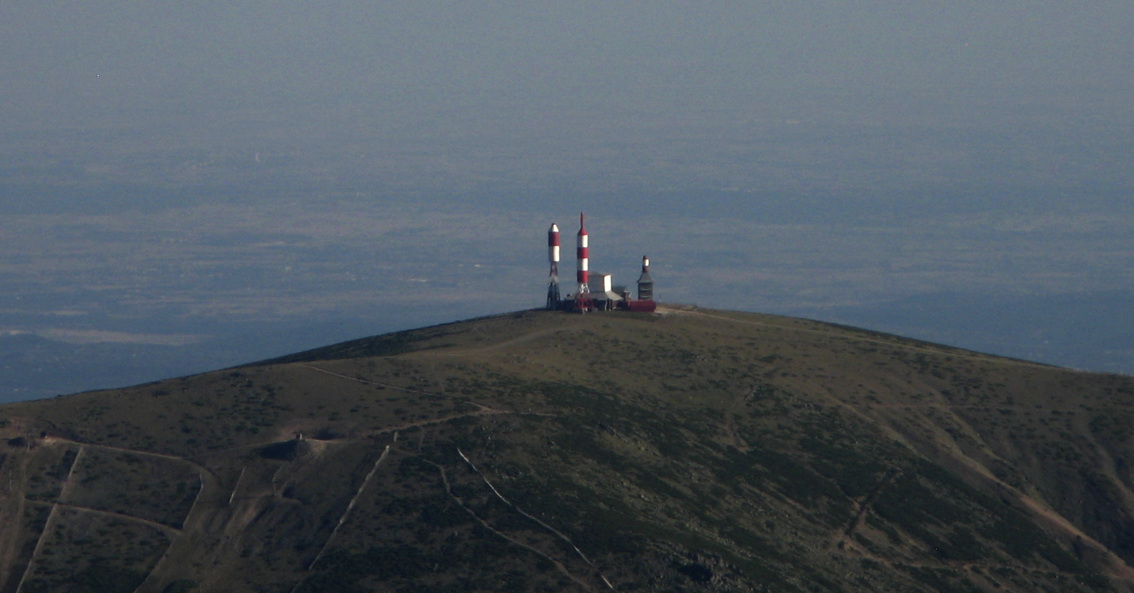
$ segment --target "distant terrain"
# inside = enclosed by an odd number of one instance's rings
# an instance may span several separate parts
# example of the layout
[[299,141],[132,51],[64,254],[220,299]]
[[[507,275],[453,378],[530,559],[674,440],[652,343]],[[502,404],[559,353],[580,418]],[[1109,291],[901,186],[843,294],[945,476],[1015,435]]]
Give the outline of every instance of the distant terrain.
[[[557,221],[568,235],[580,209],[590,214],[592,267],[626,282],[644,253],[652,258],[660,299],[670,302],[817,318],[1075,368],[1132,374],[1134,321],[1108,306],[1134,294],[1134,209],[1128,96],[1122,87],[1002,88],[988,85],[845,88],[774,88],[731,77],[738,86],[634,85],[627,80],[565,95],[383,94],[354,79],[357,60],[349,60],[350,84],[301,95],[225,97],[213,90],[171,103],[131,93],[119,97],[108,73],[98,86],[68,79],[80,92],[26,105],[35,117],[7,117],[0,135],[0,402],[121,386],[230,366],[324,343],[540,305],[546,272],[543,231]],[[79,66],[53,53],[65,71]],[[30,84],[44,73],[27,69]]]
[[[1134,354],[1125,336],[1134,335],[1134,319],[1114,312],[1134,293],[1126,260],[1134,213],[1047,216],[1006,210],[923,219],[889,210],[898,220],[862,218],[803,201],[784,212],[759,193],[714,193],[708,209],[691,219],[675,213],[700,193],[662,192],[578,196],[552,192],[542,196],[555,205],[515,196],[391,193],[252,188],[162,190],[133,186],[92,190],[0,186],[0,201],[8,198],[0,225],[0,402],[120,386],[235,365],[323,343],[538,305],[543,300],[546,266],[542,232],[556,219],[571,234],[569,219],[586,206],[592,235],[591,265],[623,282],[635,278],[641,255],[650,254],[662,300],[824,319],[1065,366],[1111,372],[1134,372]],[[644,206],[627,210],[607,201],[634,196]]]
[[1134,378],[1074,371],[841,326],[784,317],[689,307],[664,307],[659,315],[516,312],[359,339],[249,365],[120,389],[0,406],[0,576],[3,593],[87,590],[186,593],[197,591],[727,591],[1077,592],[1134,591]]
[[1022,296],[985,295],[957,292],[918,295],[880,303],[826,307],[790,308],[784,311],[812,318],[864,327],[985,352],[1084,370],[1134,375],[1134,318],[1128,314],[1134,299],[1134,290],[1101,290],[1096,292]]
[[667,302],[815,318],[1075,368],[1132,374],[1134,321],[1093,304],[1134,296],[1134,53],[1126,50],[1134,12],[1123,2],[920,6],[888,0],[864,9],[844,3],[665,4],[634,0],[590,6],[399,4],[341,0],[278,10],[271,4],[50,5],[14,0],[0,7],[0,285],[0,402],[42,398],[196,373],[331,342],[540,305],[544,294],[543,230],[590,214],[593,267],[623,280],[633,276],[643,253],[652,256],[660,298]]

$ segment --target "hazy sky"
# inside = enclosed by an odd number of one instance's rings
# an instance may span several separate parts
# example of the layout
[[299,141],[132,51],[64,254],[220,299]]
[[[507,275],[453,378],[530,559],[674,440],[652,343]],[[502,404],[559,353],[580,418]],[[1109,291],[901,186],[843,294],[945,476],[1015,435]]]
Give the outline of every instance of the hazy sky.
[[[4,336],[116,336],[139,331],[141,343],[160,343],[159,334],[214,336],[229,322],[277,322],[281,314],[363,318],[460,295],[461,310],[419,310],[382,330],[541,303],[542,234],[553,219],[569,232],[579,209],[595,213],[595,263],[615,255],[632,268],[642,250],[653,254],[664,297],[738,309],[776,311],[872,304],[876,328],[916,332],[916,325],[886,325],[887,301],[963,292],[973,301],[1075,294],[1134,294],[1134,5],[1127,1],[566,2],[256,2],[3,0],[0,4],[0,373],[4,367]],[[1134,347],[1110,345],[1118,361],[1105,368],[1134,368]],[[926,311],[921,322],[955,328],[958,320]],[[307,270],[301,281],[281,274]],[[365,309],[375,294],[383,307]]]
[[694,108],[737,108],[760,97],[782,100],[824,92],[849,93],[864,100],[911,88],[932,88],[974,110],[1004,93],[1020,98],[1054,88],[1077,88],[1088,103],[1095,91],[1134,89],[1134,53],[1128,32],[1134,29],[1134,8],[1122,1],[899,2],[895,1],[807,2],[574,2],[545,5],[517,2],[230,2],[46,1],[8,0],[0,6],[0,69],[4,84],[3,113],[45,124],[96,114],[140,110],[206,116],[209,109],[254,110],[277,105],[311,109],[328,100],[332,105],[363,104],[391,117],[404,113],[410,101],[457,109],[524,103],[536,108],[573,102],[612,102],[623,108],[671,102]]
[[[0,128],[9,137],[0,164],[36,166],[26,161],[44,153],[97,171],[110,156],[145,161],[193,149],[290,158],[293,164],[338,159],[331,177],[382,177],[389,186],[522,192],[628,188],[731,189],[831,195],[874,191],[924,192],[992,184],[1004,188],[1128,188],[1134,179],[1129,162],[1134,86],[1134,10],[1128,2],[575,2],[541,6],[517,2],[51,2],[9,1],[0,5]],[[384,154],[420,154],[419,161],[378,173]],[[457,168],[481,170],[492,183],[472,184]],[[790,131],[756,127],[770,123],[808,124]]]

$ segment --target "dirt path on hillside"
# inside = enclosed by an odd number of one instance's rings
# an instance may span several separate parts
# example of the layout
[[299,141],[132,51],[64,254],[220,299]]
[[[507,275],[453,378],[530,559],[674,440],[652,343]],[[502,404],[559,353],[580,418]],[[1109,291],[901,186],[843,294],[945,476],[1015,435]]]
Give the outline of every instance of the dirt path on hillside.
[[36,506],[43,506],[52,505],[60,509],[68,509],[115,519],[142,524],[161,531],[169,536],[174,537],[180,534],[182,530],[163,523],[117,512],[59,502],[33,501],[29,500],[27,505]]
[[[313,569],[326,552],[341,528],[346,521],[350,513],[357,504],[358,500],[377,471],[382,463],[387,457],[392,446],[387,444],[384,450],[365,477],[361,484],[348,504],[332,532],[316,556],[307,569],[309,571]],[[395,431],[395,443],[397,433]]]
[[[913,449],[924,455],[931,460],[944,456],[950,458],[961,466],[956,469],[988,485],[981,490],[997,492],[1001,498],[1015,500],[1022,508],[1017,508],[1054,530],[1061,532],[1070,540],[1076,540],[1094,549],[1109,562],[1112,575],[1134,584],[1134,569],[1127,562],[1110,551],[1106,546],[1083,531],[1041,499],[1037,499],[995,476],[985,465],[969,456],[958,448],[939,448],[926,450],[911,444]],[[1009,465],[1007,461],[988,450],[991,456]],[[981,446],[988,449],[982,439]],[[888,424],[882,423],[888,428]]]
[[1085,415],[1081,417],[1076,416],[1074,421],[1078,426],[1078,432],[1089,442],[1102,463],[1103,473],[1111,479],[1115,487],[1120,491],[1125,508],[1134,508],[1134,491],[1120,478],[1115,459],[1107,449],[1098,441],[1090,427],[1090,421]]
[[875,500],[879,497],[882,491],[893,483],[901,473],[901,470],[897,468],[890,468],[863,500],[859,504],[858,508],[848,527],[844,529],[837,539],[836,544],[837,549],[841,549],[846,541],[854,536],[855,533],[861,525],[866,515],[871,509]]
[[594,593],[595,589],[592,586],[570,572],[563,563],[553,558],[544,552],[534,547],[509,536],[494,528],[465,504],[463,500],[453,492],[444,467],[429,460],[424,460],[439,471],[446,492],[456,503],[460,507],[476,520],[481,526],[501,538],[515,545],[534,553],[553,565],[560,573],[586,590]]

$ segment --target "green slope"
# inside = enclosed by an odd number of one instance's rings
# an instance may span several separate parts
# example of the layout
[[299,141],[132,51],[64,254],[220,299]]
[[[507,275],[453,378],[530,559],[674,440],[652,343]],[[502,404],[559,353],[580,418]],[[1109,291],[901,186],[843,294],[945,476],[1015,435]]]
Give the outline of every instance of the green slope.
[[523,312],[355,341],[245,367],[128,388],[0,407],[0,593],[51,591],[935,591],[1130,591],[1134,582],[1134,494],[1131,475],[1134,379],[1081,373],[810,321],[681,307],[656,315]]

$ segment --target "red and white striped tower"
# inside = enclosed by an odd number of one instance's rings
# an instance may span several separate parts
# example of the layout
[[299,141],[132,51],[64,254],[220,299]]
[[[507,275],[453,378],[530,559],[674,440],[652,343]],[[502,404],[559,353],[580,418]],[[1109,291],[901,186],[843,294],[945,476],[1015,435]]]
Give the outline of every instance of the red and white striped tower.
[[548,255],[550,268],[547,301],[547,309],[554,309],[558,307],[560,299],[560,293],[558,283],[558,264],[560,260],[560,237],[557,225],[553,223],[548,232]]
[[548,255],[550,267],[550,277],[556,280],[558,279],[558,264],[560,260],[560,234],[557,225],[553,223],[548,232]]
[[578,294],[590,293],[589,284],[589,262],[588,235],[585,229],[585,217],[583,213],[580,213],[580,227],[577,237],[577,252],[578,268],[577,272]]

